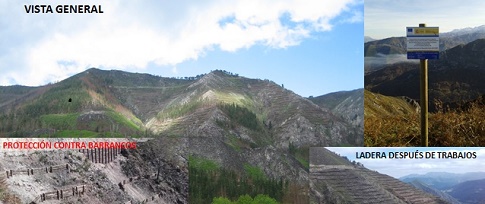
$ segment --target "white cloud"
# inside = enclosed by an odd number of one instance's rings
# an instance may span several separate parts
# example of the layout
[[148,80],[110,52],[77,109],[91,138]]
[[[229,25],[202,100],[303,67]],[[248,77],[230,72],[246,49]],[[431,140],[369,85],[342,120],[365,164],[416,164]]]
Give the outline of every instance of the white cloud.
[[[313,32],[329,31],[332,27],[330,21],[343,12],[350,11],[349,6],[357,4],[352,0],[297,0],[275,1],[244,0],[238,1],[193,1],[189,2],[179,1],[174,2],[113,0],[109,1],[68,1],[72,4],[101,4],[104,14],[25,14],[23,4],[66,4],[66,1],[30,1],[26,2],[10,1],[1,3],[0,14],[0,26],[7,29],[0,31],[2,36],[0,52],[0,84],[5,85],[11,84],[12,78],[16,83],[28,85],[38,85],[51,81],[59,80],[90,67],[98,67],[122,69],[143,69],[150,63],[162,66],[174,67],[178,64],[187,60],[196,60],[215,48],[230,52],[248,48],[256,44],[260,44],[277,49],[297,45],[304,39],[310,37]],[[281,22],[282,15],[290,15],[291,26]],[[220,25],[221,20],[232,16],[233,20]]]

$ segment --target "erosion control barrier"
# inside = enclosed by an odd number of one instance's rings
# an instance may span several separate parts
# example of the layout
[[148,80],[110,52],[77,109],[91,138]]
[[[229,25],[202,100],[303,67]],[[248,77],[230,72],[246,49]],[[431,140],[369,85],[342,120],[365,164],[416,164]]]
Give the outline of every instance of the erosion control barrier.
[[70,172],[70,168],[69,164],[62,164],[60,165],[50,166],[38,168],[31,168],[16,170],[8,170],[5,172],[6,178],[9,178],[13,176],[14,175],[28,175],[30,176],[36,174],[41,174],[57,172],[64,170],[66,170],[68,174]]
[[74,186],[56,190],[43,193],[36,197],[36,199],[30,203],[36,203],[43,202],[49,200],[61,200],[66,199],[70,197],[77,196],[81,196],[85,194],[89,188],[91,186],[87,185],[76,185],[78,186]]
[[121,148],[99,148],[95,149],[81,149],[78,151],[82,153],[93,163],[102,163],[104,164],[112,162],[117,156],[117,155],[121,153]]

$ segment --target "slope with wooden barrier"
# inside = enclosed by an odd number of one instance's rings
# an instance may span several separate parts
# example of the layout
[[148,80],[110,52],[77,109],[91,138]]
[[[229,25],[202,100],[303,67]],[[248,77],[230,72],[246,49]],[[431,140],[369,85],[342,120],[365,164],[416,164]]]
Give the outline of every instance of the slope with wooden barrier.
[[23,174],[26,175],[31,176],[35,174],[43,174],[56,172],[60,171],[64,169],[69,173],[70,172],[70,168],[69,164],[60,164],[62,165],[57,165],[39,168],[32,168],[13,170],[7,170],[5,175],[7,179],[15,175],[19,175]]
[[117,155],[121,153],[121,148],[99,148],[95,149],[79,149],[78,151],[84,154],[87,158],[89,160],[93,163],[102,163],[104,164],[109,163],[116,159]]
[[46,192],[41,194],[34,199],[35,200],[30,203],[36,203],[43,202],[49,200],[62,200],[75,196],[80,196],[84,195],[91,186],[87,185],[76,185],[78,186],[74,186],[61,189],[53,191]]

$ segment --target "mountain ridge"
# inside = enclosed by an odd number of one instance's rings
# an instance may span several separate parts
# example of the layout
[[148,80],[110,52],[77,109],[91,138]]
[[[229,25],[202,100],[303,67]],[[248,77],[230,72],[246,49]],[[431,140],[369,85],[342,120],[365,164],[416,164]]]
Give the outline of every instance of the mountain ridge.
[[[46,137],[163,137],[186,138],[189,142],[191,155],[211,160],[225,168],[237,171],[245,171],[244,164],[256,166],[269,177],[276,178],[284,177],[304,184],[307,179],[308,158],[304,156],[310,146],[361,146],[363,142],[363,131],[345,119],[303,97],[269,80],[247,78],[226,71],[216,70],[210,73],[180,79],[170,78],[112,70],[89,69],[65,80],[42,87],[24,88],[26,93],[15,96],[0,106],[0,120],[5,126],[0,127],[0,137],[23,137],[27,136]],[[12,93],[0,86],[0,94]]]

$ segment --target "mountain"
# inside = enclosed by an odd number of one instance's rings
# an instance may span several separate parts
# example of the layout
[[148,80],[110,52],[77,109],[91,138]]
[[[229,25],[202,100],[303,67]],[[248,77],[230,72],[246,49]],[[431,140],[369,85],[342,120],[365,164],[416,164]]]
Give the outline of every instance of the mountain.
[[376,39],[371,38],[373,37],[368,36],[364,36],[364,43],[365,43],[376,40]]
[[439,190],[433,188],[424,183],[419,181],[420,180],[415,180],[411,182],[408,183],[410,184],[417,188],[422,190],[425,192],[432,194],[441,198],[453,204],[461,204],[461,202],[455,199],[455,198],[448,194]]
[[435,189],[442,190],[448,190],[453,186],[463,182],[472,180],[485,179],[485,172],[473,172],[460,174],[443,172],[431,172],[424,174],[413,174],[402,177],[399,179],[405,182],[411,182],[417,180]]
[[467,34],[474,34],[485,33],[485,25],[481,25],[481,26],[474,27],[470,27],[459,29],[455,29],[449,32],[448,32],[441,34],[440,35],[444,37],[454,37],[461,36]]
[[[365,67],[365,74],[384,68],[388,65],[405,62],[418,62],[415,60],[407,60],[406,51],[407,53],[406,37],[393,37],[385,39],[370,41],[366,41],[364,45]],[[449,32],[440,34],[440,61],[448,56],[453,56],[454,52],[448,53],[445,51],[457,47],[462,47],[467,44],[480,39],[485,39],[485,25],[480,27],[460,29]],[[477,58],[467,57],[467,58],[472,60],[470,62],[479,60]]]
[[462,44],[447,50],[441,53],[440,59],[434,66],[450,66],[450,67],[454,66],[458,66],[462,68],[472,68],[485,69],[484,65],[485,63],[485,59],[482,57],[485,56],[485,35],[483,39],[475,40],[467,44]]
[[355,162],[351,162],[345,158],[338,155],[322,147],[310,148],[310,183],[311,201],[315,203],[450,203],[433,195],[422,191],[410,185],[389,176],[370,170]]
[[317,97],[313,97],[307,98],[311,101],[323,108],[331,110],[334,115],[343,117],[346,121],[350,121],[353,126],[363,128],[363,117],[364,110],[362,105],[364,102],[363,97],[364,93],[364,89],[358,89],[350,91],[343,91],[331,93]]
[[364,43],[364,55],[365,57],[376,56],[380,53],[381,54],[387,55],[394,54],[406,54],[407,42],[405,37],[389,37],[391,38],[386,38],[381,40],[377,40]]
[[474,180],[463,182],[452,187],[452,188],[449,192],[450,196],[451,195],[463,203],[468,204],[476,204],[485,203],[485,179],[480,179],[482,180]]
[[2,101],[0,108],[0,137],[159,137],[180,138],[187,139],[190,156],[212,162],[224,170],[231,171],[241,175],[261,174],[273,179],[289,180],[291,186],[308,184],[308,147],[313,146],[361,146],[363,142],[362,128],[356,127],[344,118],[292,92],[269,80],[251,79],[225,71],[219,70],[193,77],[171,78],[112,70],[108,71],[92,68],[57,83],[38,87],[0,87],[0,97]]
[[439,197],[445,197],[448,195],[452,196],[456,200],[465,204],[476,204],[485,202],[485,172],[474,172],[459,174],[454,173],[438,172],[431,172],[423,175],[419,175],[415,174],[410,175],[400,178],[400,180],[411,183],[416,186],[421,185],[422,186],[417,188],[426,189],[427,192],[433,191],[437,191],[432,194],[438,195],[442,195]]
[[[485,78],[485,43],[485,39],[479,39],[465,45],[461,45],[442,52],[442,59],[438,60],[430,60],[428,64],[429,94],[430,110],[434,110],[433,101],[436,99],[446,103],[465,102],[477,99],[480,96],[485,94],[485,82],[481,79]],[[418,64],[406,63],[397,63],[367,74],[364,77],[365,88],[370,91],[390,96],[406,96],[415,100],[419,100],[419,85],[420,73]]]
[[[183,79],[166,78],[144,74],[136,74],[119,71],[107,71],[96,69],[91,69],[55,84],[38,87],[30,87],[16,86],[0,87],[1,100],[0,111],[0,120],[6,124],[0,131],[5,137],[20,131],[26,136],[35,136],[35,132],[40,129],[55,129],[56,131],[80,129],[102,134],[109,132],[138,135],[147,133],[160,134],[180,134],[195,133],[209,125],[224,130],[226,124],[234,124],[249,141],[254,142],[262,138],[248,138],[251,131],[264,134],[275,133],[278,139],[291,139],[286,142],[278,140],[277,147],[287,146],[289,141],[303,145],[317,144],[328,145],[337,145],[341,143],[357,144],[359,139],[346,137],[347,131],[351,126],[328,111],[319,107],[310,101],[268,80],[251,79],[229,74],[224,71],[217,71],[195,77],[187,77]],[[255,124],[247,124],[231,115],[229,106],[224,108],[223,104],[233,104],[245,112],[256,117]],[[301,140],[302,137],[314,137],[315,134],[322,134],[316,141]],[[292,135],[293,129],[302,133],[300,138],[296,138]],[[318,131],[306,129],[315,127]],[[194,126],[194,124],[205,125],[205,126]]]
[[[450,32],[440,33],[440,51],[444,51],[459,45],[467,44],[476,40],[485,38],[485,25],[484,25],[473,28],[457,29]],[[378,53],[386,55],[397,54],[406,54],[407,44],[406,37],[392,37],[380,40],[370,41],[365,41],[364,48],[364,57],[378,56]],[[404,34],[404,28],[403,31]]]

